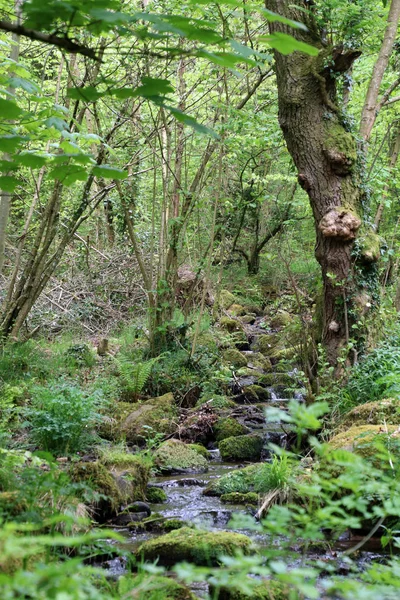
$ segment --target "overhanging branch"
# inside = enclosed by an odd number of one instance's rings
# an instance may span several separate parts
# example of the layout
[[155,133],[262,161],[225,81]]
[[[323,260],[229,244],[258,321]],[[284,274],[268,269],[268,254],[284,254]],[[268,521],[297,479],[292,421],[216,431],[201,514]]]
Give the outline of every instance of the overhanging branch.
[[70,53],[86,56],[94,60],[99,60],[94,50],[83,45],[77,43],[67,37],[62,37],[52,34],[47,34],[31,29],[27,28],[23,25],[14,23],[4,20],[0,20],[0,30],[13,33],[17,35],[57,47],[65,50]]

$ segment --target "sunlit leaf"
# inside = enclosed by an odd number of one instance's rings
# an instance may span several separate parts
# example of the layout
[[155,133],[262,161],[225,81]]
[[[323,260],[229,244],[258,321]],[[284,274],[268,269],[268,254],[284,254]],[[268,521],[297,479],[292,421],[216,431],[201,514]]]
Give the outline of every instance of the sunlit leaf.
[[0,176],[0,189],[6,192],[13,192],[20,182],[15,177],[7,175],[3,175],[5,176]]
[[313,56],[318,55],[319,49],[298,40],[287,34],[279,32],[275,32],[270,35],[260,36],[259,41],[267,42],[270,46],[282,54],[287,55],[295,51],[300,51]]
[[121,180],[126,178],[128,175],[128,171],[115,168],[108,165],[102,165],[100,166],[95,166],[92,172],[95,176],[104,178]]

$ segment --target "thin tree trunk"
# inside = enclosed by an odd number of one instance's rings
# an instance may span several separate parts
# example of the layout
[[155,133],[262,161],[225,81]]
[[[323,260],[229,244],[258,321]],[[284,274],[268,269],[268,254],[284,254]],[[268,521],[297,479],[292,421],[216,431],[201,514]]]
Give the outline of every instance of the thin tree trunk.
[[360,134],[366,143],[369,139],[376,119],[376,112],[380,87],[386,70],[396,37],[400,16],[400,0],[391,0],[387,24],[383,40],[378,57],[375,63],[365,100],[362,112],[360,126]]
[[[390,156],[389,165],[389,173],[388,182],[391,178],[391,174],[393,170],[396,165],[399,155],[400,151],[400,125],[397,125],[395,137],[392,147]],[[382,199],[378,207],[375,217],[374,224],[376,233],[379,229],[382,218],[385,206],[385,202],[389,194],[390,187],[390,183],[386,183],[382,195]]]

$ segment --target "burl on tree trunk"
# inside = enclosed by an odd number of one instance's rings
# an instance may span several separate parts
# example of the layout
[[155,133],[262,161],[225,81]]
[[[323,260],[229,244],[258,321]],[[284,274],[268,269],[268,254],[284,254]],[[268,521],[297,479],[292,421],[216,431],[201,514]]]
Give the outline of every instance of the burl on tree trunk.
[[267,8],[285,17],[305,23],[308,30],[293,29],[277,22],[270,24],[271,33],[284,32],[319,49],[318,55],[313,57],[301,52],[285,55],[275,52],[276,69],[279,103],[279,121],[290,153],[298,170],[299,183],[308,194],[314,217],[316,232],[316,258],[321,266],[324,290],[322,340],[326,349],[328,362],[338,368],[338,360],[353,333],[353,326],[373,302],[372,296],[376,285],[376,261],[379,255],[378,239],[363,222],[362,206],[365,199],[362,184],[361,152],[337,105],[336,80],[338,74],[346,72],[361,52],[325,46],[310,9],[310,4],[298,2],[298,6],[308,9],[306,13],[295,7],[290,0],[266,0]]

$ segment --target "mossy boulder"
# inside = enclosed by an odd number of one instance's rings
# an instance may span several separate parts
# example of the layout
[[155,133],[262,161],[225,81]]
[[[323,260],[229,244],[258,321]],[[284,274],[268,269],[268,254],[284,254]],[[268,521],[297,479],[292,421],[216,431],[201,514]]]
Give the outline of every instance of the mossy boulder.
[[246,313],[255,314],[256,316],[260,316],[263,314],[263,310],[262,309],[258,304],[252,303],[246,303],[244,306]]
[[124,481],[119,482],[108,470],[104,465],[96,461],[97,462],[79,462],[72,464],[69,470],[69,474],[73,482],[83,483],[87,484],[96,492],[104,497],[97,501],[94,506],[95,512],[101,521],[106,520],[109,516],[117,513],[121,505],[132,499],[131,496],[132,490],[131,486]]
[[222,317],[219,322],[219,324],[220,328],[230,333],[237,331],[243,331],[243,328],[241,324],[238,320],[228,317]]
[[235,402],[226,396],[217,394],[213,395],[208,394],[201,397],[198,401],[196,406],[199,407],[203,405],[208,403],[213,409],[220,410],[232,408],[235,408],[236,406]]
[[202,456],[206,459],[209,460],[211,457],[210,452],[201,444],[189,444],[189,447],[200,454]]
[[241,469],[236,469],[231,471],[217,479],[210,482],[203,492],[204,495],[209,496],[219,496],[235,492],[245,494],[254,490],[255,476],[259,469],[259,465],[251,465]]
[[235,303],[231,305],[228,311],[228,314],[237,317],[242,316],[246,314],[246,310],[242,305]]
[[260,460],[264,444],[263,438],[261,436],[254,434],[245,435],[226,438],[220,442],[218,446],[219,448],[222,460],[226,462],[233,462],[245,460],[252,461]]
[[141,405],[128,402],[116,401],[105,406],[101,411],[102,419],[97,427],[97,431],[102,438],[112,441],[120,441],[124,436],[121,435],[121,424],[135,408],[139,407]]
[[261,352],[257,352],[254,356],[251,357],[250,362],[255,367],[265,372],[270,372],[272,369],[272,365],[270,359],[262,354]]
[[241,436],[249,433],[249,430],[235,419],[231,417],[224,417],[220,418],[214,426],[215,439],[219,442],[230,437]]
[[295,381],[292,375],[285,373],[276,373],[273,372],[262,375],[258,380],[259,384],[266,387],[274,387],[278,386],[291,387],[293,386]]
[[170,566],[183,561],[191,562],[197,565],[215,566],[219,564],[219,560],[222,555],[234,556],[238,551],[248,556],[252,551],[252,542],[247,536],[237,533],[200,531],[184,527],[157,538],[146,541],[136,551],[136,558],[152,562],[158,560],[158,565]]
[[257,493],[253,492],[244,493],[236,492],[232,492],[225,494],[221,495],[220,499],[222,503],[229,504],[236,504],[253,505],[258,506],[259,497]]
[[[104,454],[100,460],[101,464],[105,465],[111,474],[120,486],[124,487],[129,495],[129,500],[144,500],[146,495],[146,490],[150,475],[150,470],[151,464],[140,455],[136,455],[111,448]],[[121,482],[123,479],[125,483]]]
[[172,393],[167,393],[162,396],[149,400],[142,404],[137,404],[134,410],[121,422],[120,431],[121,435],[124,436],[127,442],[138,444],[144,444],[147,438],[155,433],[172,434],[176,428],[176,422],[178,414],[178,410]]
[[153,456],[155,465],[163,472],[171,473],[172,472],[203,472],[207,470],[208,466],[207,459],[189,444],[176,440],[168,440],[160,445]]
[[263,334],[258,337],[257,343],[257,347],[260,353],[265,356],[269,357],[273,349],[277,347],[282,348],[278,334]]
[[247,350],[250,348],[249,343],[248,337],[244,331],[236,331],[230,334],[230,340],[231,342],[237,349],[242,350]]
[[289,594],[290,591],[287,585],[282,584],[284,583],[269,580],[258,583],[253,581],[253,583],[250,596],[239,591],[232,589],[221,588],[218,590],[212,587],[210,591],[213,598],[217,600],[286,600],[290,597]]
[[135,576],[124,576],[119,579],[119,591],[122,597],[133,597],[137,600],[196,600],[196,597],[188,588],[171,578],[152,574],[145,573]]
[[223,354],[223,361],[228,364],[236,368],[246,367],[247,363],[247,359],[239,350],[231,348],[224,351]]
[[340,425],[340,429],[347,429],[350,427],[358,425],[377,425],[385,423],[392,425],[400,422],[400,400],[392,398],[366,403],[355,407],[345,415]]
[[275,329],[287,326],[288,325],[293,321],[293,316],[288,312],[284,310],[279,309],[270,322],[270,326]]
[[219,307],[225,310],[229,309],[232,305],[236,303],[236,299],[234,295],[230,292],[227,290],[221,290],[220,294],[218,299]]
[[155,504],[159,504],[167,501],[167,495],[163,489],[158,487],[151,487],[151,486],[146,488],[146,500],[150,503]]
[[328,442],[333,449],[344,449],[352,452],[367,459],[372,459],[375,463],[380,461],[375,459],[378,452],[376,445],[382,445],[389,450],[395,457],[400,458],[400,434],[398,425],[388,425],[384,427],[379,425],[364,425],[360,426],[354,426],[335,436]]
[[255,384],[243,387],[243,391],[246,396],[254,401],[265,402],[271,399],[271,392],[262,386]]

